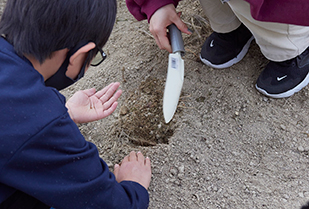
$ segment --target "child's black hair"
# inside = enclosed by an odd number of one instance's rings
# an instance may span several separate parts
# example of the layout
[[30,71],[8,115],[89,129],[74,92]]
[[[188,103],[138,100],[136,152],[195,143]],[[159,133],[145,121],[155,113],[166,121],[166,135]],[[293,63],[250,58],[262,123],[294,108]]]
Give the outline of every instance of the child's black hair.
[[5,35],[7,39],[14,47],[17,53],[21,55],[32,55],[42,63],[47,58],[51,56],[52,52],[66,48],[72,48],[81,41],[92,41],[99,47],[103,47],[107,41],[111,33],[115,21],[117,4],[115,0],[8,0],[0,22],[0,35]]

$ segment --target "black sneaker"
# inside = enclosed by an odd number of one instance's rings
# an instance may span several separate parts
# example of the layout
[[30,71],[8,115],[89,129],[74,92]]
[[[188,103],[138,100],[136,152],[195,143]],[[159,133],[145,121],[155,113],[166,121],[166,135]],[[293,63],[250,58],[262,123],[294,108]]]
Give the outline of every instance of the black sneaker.
[[270,61],[261,74],[258,79],[256,85],[257,90],[263,94],[270,97],[275,98],[283,98],[291,96],[295,93],[299,91],[306,86],[309,82],[309,46],[302,54],[292,59],[286,61],[280,62],[276,62]]
[[200,54],[200,58],[203,63],[214,68],[226,68],[231,66],[237,63],[244,57],[248,50],[251,42],[254,38],[249,30],[242,24],[237,28],[237,29],[231,32],[227,33],[221,33],[213,32],[206,40],[202,47],[201,53]]

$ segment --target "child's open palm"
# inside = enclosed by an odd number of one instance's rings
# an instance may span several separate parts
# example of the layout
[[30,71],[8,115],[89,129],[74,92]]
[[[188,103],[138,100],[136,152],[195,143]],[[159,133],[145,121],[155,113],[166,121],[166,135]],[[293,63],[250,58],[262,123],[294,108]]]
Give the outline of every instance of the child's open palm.
[[84,123],[99,120],[104,118],[108,116],[113,113],[116,108],[118,104],[117,100],[123,92],[121,90],[117,90],[121,84],[117,82],[116,83],[112,83],[101,90],[97,92],[94,88],[89,89],[76,92],[67,102],[66,105],[70,116],[75,123]]

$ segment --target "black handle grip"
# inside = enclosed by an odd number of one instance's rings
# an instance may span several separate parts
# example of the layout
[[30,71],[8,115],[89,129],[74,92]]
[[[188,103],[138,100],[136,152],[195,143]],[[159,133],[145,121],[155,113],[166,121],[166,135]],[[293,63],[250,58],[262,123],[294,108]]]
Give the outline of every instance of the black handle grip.
[[170,36],[170,40],[172,48],[173,53],[177,52],[181,52],[182,57],[185,53],[184,44],[181,31],[177,28],[175,24],[172,24],[168,26],[168,28]]

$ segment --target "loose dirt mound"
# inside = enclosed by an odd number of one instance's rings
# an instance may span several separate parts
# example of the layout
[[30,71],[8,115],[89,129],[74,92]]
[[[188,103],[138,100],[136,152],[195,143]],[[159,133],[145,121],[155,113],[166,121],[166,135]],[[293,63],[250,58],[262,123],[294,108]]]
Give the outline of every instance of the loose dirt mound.
[[164,82],[152,77],[148,77],[145,81],[141,82],[139,89],[129,93],[129,96],[124,103],[120,108],[119,115],[120,113],[119,121],[115,125],[117,128],[114,130],[117,137],[121,137],[124,136],[129,138],[134,144],[144,146],[153,146],[158,144],[163,143],[167,144],[170,137],[174,134],[175,126],[175,121],[168,124],[165,124],[163,116],[162,107],[162,103]]

